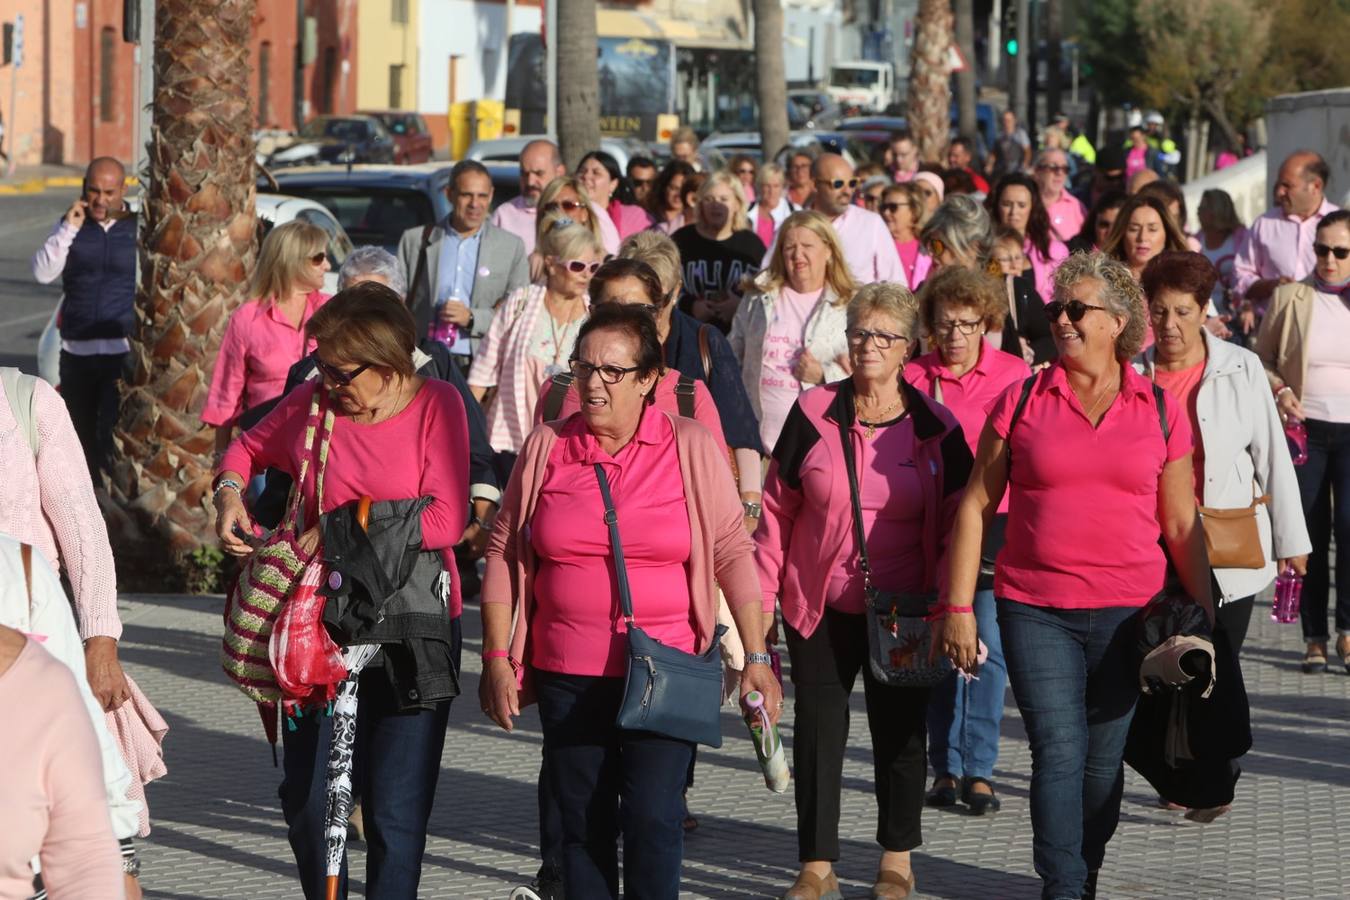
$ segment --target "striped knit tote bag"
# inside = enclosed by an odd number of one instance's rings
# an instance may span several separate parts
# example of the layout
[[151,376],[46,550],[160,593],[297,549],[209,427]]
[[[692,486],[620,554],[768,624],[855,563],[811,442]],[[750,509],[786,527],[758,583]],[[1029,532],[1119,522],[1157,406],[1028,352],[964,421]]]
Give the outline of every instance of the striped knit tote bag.
[[299,542],[305,520],[301,498],[311,464],[315,462],[315,490],[318,512],[322,514],[324,473],[335,416],[327,401],[327,392],[320,386],[315,392],[306,424],[305,446],[299,476],[294,485],[287,515],[265,543],[247,559],[226,605],[221,659],[225,673],[236,686],[255,702],[272,705],[281,700],[282,694],[269,658],[269,640],[282,607],[298,585],[310,559],[301,549]]

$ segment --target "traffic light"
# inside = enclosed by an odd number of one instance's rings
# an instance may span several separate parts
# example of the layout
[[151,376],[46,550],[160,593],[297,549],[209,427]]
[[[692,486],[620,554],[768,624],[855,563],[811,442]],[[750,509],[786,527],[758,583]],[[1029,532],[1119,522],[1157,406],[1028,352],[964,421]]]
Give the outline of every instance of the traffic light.
[[1019,49],[1019,44],[1016,38],[1010,38],[1006,44],[1006,48],[1008,55],[1013,57],[1017,56]]

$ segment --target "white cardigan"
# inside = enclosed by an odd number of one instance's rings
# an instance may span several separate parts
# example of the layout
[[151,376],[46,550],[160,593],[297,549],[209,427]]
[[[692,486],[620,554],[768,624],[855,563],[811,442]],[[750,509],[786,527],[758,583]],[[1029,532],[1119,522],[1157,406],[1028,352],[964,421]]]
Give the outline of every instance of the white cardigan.
[[[762,419],[760,392],[764,340],[779,297],[777,290],[745,295],[735,315],[729,337],[734,353],[741,362],[743,381],[757,419]],[[848,372],[835,360],[848,351],[846,331],[846,303],[837,303],[837,296],[827,284],[809,316],[804,327],[804,346],[822,365],[825,384],[845,378]],[[815,385],[802,385],[801,390],[806,390]]]
[[[1208,356],[1196,399],[1196,411],[1204,455],[1203,506],[1214,508],[1250,507],[1254,495],[1270,494],[1270,502],[1257,508],[1257,521],[1267,561],[1263,569],[1214,569],[1214,574],[1223,595],[1216,602],[1225,603],[1259,593],[1271,583],[1276,573],[1275,560],[1311,553],[1311,544],[1304,519],[1298,483],[1287,442],[1261,360],[1252,352],[1202,331]],[[1156,348],[1150,346],[1135,368],[1152,378]]]

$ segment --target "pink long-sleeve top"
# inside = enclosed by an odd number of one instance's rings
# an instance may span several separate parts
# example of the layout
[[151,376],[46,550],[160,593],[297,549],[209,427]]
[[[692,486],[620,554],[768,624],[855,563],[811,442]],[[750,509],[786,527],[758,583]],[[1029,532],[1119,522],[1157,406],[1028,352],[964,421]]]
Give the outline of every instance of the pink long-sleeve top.
[[290,367],[315,348],[305,335],[305,325],[317,310],[328,300],[330,295],[315,290],[308,295],[298,325],[288,321],[275,303],[252,300],[239,307],[230,317],[214,367],[206,401],[201,416],[203,422],[216,427],[233,424],[242,413],[282,394]]
[[0,899],[19,900],[32,895],[32,858],[40,858],[44,883],[51,897],[66,900],[114,900],[125,897],[118,844],[111,827],[98,742],[71,672],[33,641],[28,639],[13,664],[0,675],[0,716],[6,723],[0,734],[0,809],[4,809],[4,827],[0,829]]
[[613,568],[614,558],[604,517],[605,506],[593,467],[598,463],[604,469],[615,505],[636,621],[653,638],[689,653],[693,651],[694,635],[687,571],[692,541],[689,530],[668,527],[668,523],[689,519],[672,428],[668,417],[646,410],[631,442],[612,456],[602,449],[579,415],[570,420],[550,453],[531,526],[531,541],[538,563],[534,584],[534,639],[530,663],[536,669],[567,674],[618,677],[626,672],[626,629]]
[[120,639],[122,627],[116,606],[116,572],[105,524],[97,503],[81,445],[73,427],[65,403],[50,385],[40,379],[35,386],[32,411],[37,421],[38,447],[36,458],[14,416],[8,398],[0,396],[0,518],[0,531],[37,548],[54,571],[64,566],[73,587],[81,640],[102,636]]
[[[386,421],[363,425],[342,414],[336,415],[324,477],[323,512],[331,511],[368,495],[376,502],[429,496],[433,500],[421,513],[424,550],[448,550],[461,539],[468,518],[468,442],[466,413],[459,393],[447,382],[426,380],[406,408]],[[323,385],[316,379],[294,389],[267,416],[231,444],[224,455],[219,471],[236,471],[247,479],[272,466],[298,478],[305,447],[306,425],[313,396]],[[317,522],[314,465],[302,489],[307,528]],[[458,615],[459,592],[453,591],[452,613]]]
[[[647,408],[643,420],[663,418],[670,427],[682,490],[689,543],[687,561],[682,565],[687,586],[689,625],[694,653],[707,650],[716,627],[719,585],[732,609],[760,603],[750,538],[745,532],[739,493],[723,454],[708,431],[698,423]],[[536,662],[535,641],[541,598],[537,576],[541,562],[533,535],[546,486],[555,449],[588,430],[580,415],[548,423],[536,427],[525,442],[506,492],[487,550],[482,602],[507,604],[516,610],[509,652],[512,660],[523,665],[525,703],[532,699],[528,677]],[[579,459],[571,464],[573,481],[594,480],[593,470]],[[616,587],[605,590],[609,613],[618,608]],[[620,508],[619,518],[626,549],[631,529]],[[592,524],[602,526],[603,507],[596,506]],[[635,607],[641,624],[643,597],[635,595]],[[666,519],[657,526],[665,530],[674,529],[676,520]],[[573,514],[572,529],[581,529],[580,516]],[[595,620],[603,626],[606,612]]]
[[652,216],[641,206],[620,203],[617,199],[613,199],[606,209],[621,241],[633,234],[650,228],[654,222]]
[[[910,426],[893,432],[896,439],[869,451],[859,448],[867,440],[855,425],[853,382],[849,379],[814,388],[798,397],[775,448],[763,489],[763,516],[754,537],[756,562],[766,607],[777,597],[786,622],[806,638],[817,628],[828,604],[847,611],[862,611],[855,606],[861,584],[854,575],[859,569],[850,492],[839,425],[842,420],[850,426],[855,464],[865,484],[870,479],[883,493],[895,488],[921,510],[917,523],[873,494],[871,516],[863,515],[867,549],[875,569],[879,561],[877,587],[890,590],[925,591],[937,588],[945,578],[942,564],[951,528],[973,461],[958,422],[949,410],[901,382]],[[907,562],[905,572],[886,568],[885,557],[902,556]],[[914,545],[899,549],[888,542],[901,538]],[[859,586],[850,597],[834,586]],[[878,533],[875,522],[890,517]]]
[[1280,207],[1273,207],[1254,221],[1239,244],[1233,267],[1234,291],[1243,296],[1257,280],[1285,277],[1293,281],[1301,281],[1313,272],[1316,262],[1313,249],[1316,230],[1322,218],[1338,208],[1325,197],[1319,209],[1305,220],[1294,214],[1286,215]]
[[[935,399],[953,413],[960,424],[972,456],[976,453],[979,440],[987,420],[986,410],[1013,383],[1019,384],[1031,375],[1030,368],[1022,358],[1003,352],[980,339],[978,359],[975,366],[960,376],[954,376],[943,362],[937,350],[911,360],[904,369],[904,378],[919,391]],[[1006,492],[996,512],[1007,513],[1008,498]]]
[[[724,454],[728,452],[719,414],[704,381],[694,379],[693,384],[693,418],[710,431]],[[680,416],[679,401],[676,391],[681,375],[679,371],[672,369],[666,372],[657,383],[652,395],[655,408],[675,416]],[[556,419],[563,420],[580,410],[580,399],[576,388],[568,389]],[[544,402],[551,383],[547,381],[539,387],[539,400],[536,405],[534,420],[536,425],[543,422]]]

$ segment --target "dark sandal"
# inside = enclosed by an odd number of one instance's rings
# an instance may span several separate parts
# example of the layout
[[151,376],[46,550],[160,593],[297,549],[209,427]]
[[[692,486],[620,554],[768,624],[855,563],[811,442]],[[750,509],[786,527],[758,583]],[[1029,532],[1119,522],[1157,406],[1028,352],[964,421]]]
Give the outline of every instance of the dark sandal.
[[916,888],[916,880],[912,872],[907,877],[893,870],[879,870],[871,894],[873,900],[902,900],[911,896]]
[[[992,783],[988,780],[981,777],[969,777],[963,779],[962,792],[962,802],[969,806],[970,814],[978,816],[999,811],[1001,807],[1001,801],[995,793]],[[989,793],[976,793],[972,788],[976,783],[985,785],[988,789]]]
[[925,798],[925,806],[940,808],[953,807],[957,802],[958,782],[954,775],[944,774],[936,777],[933,785]]

